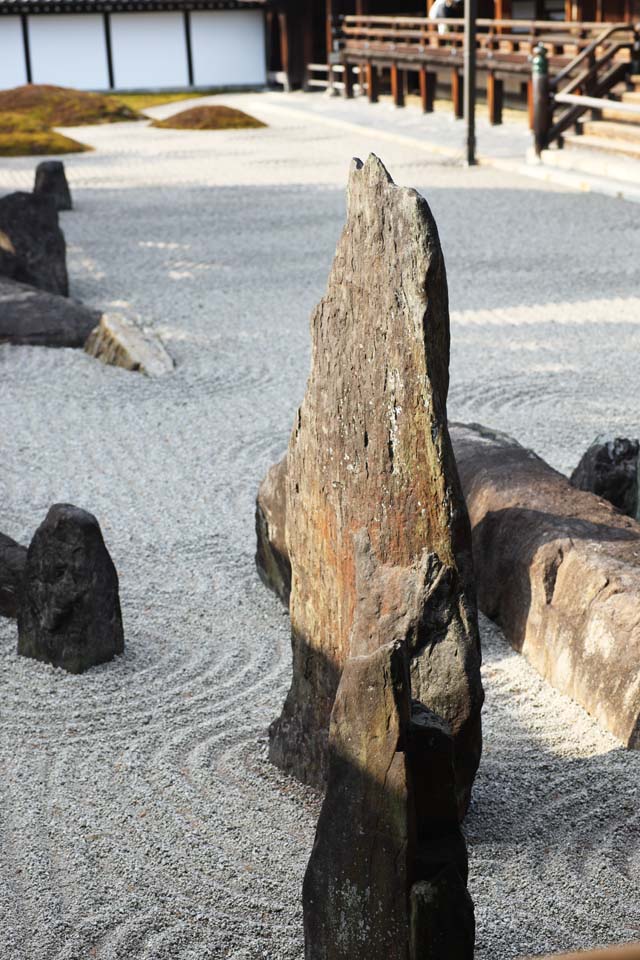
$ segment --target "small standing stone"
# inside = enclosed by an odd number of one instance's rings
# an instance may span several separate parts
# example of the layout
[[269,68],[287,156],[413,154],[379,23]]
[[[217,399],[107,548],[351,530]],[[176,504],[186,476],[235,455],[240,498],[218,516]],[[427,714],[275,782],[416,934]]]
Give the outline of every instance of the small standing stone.
[[570,478],[571,484],[578,489],[591,492],[608,501],[623,513],[636,519],[640,518],[639,478],[638,474],[640,450],[640,442],[636,439],[617,438],[607,441],[595,441],[584,454]]
[[0,270],[3,275],[15,280],[61,296],[68,296],[69,290],[66,262],[66,245],[64,235],[59,226],[59,219],[55,202],[50,196],[25,192],[16,192],[0,197]]
[[34,189],[33,193],[47,195],[53,198],[58,211],[72,210],[72,201],[63,162],[53,160],[40,162],[36,169]]
[[0,533],[0,616],[11,618],[16,618],[18,613],[19,600],[27,553],[27,548],[17,543],[9,537]]
[[56,504],[51,507],[44,521],[37,530],[28,549],[21,602],[18,617],[18,654],[47,662],[73,673],[80,673],[92,666],[108,661],[125,649],[119,597],[117,572],[105,545],[97,519],[90,513],[68,504]]
[[139,372],[150,377],[159,377],[174,371],[174,363],[161,341],[152,331],[143,329],[121,316],[112,314],[104,314],[85,342],[85,352],[108,365],[119,366],[127,370]]

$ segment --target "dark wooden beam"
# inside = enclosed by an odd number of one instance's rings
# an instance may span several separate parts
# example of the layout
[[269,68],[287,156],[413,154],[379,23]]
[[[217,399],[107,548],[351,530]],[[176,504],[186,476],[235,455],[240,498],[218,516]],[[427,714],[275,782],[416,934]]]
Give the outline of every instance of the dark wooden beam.
[[496,77],[492,71],[489,71],[487,78],[487,97],[489,117],[491,125],[498,125],[502,124],[503,101],[503,80]]
[[377,67],[369,62],[366,66],[366,79],[369,102],[374,103],[378,102],[379,96],[379,76]]
[[451,91],[454,110],[454,115],[456,119],[462,119],[463,115],[463,87],[461,73],[459,67],[454,67],[451,72]]
[[404,72],[400,70],[396,64],[391,64],[391,89],[393,101],[396,107],[403,107],[405,103],[404,92]]
[[420,93],[422,109],[424,113],[433,113],[437,80],[437,74],[422,68],[419,72]]

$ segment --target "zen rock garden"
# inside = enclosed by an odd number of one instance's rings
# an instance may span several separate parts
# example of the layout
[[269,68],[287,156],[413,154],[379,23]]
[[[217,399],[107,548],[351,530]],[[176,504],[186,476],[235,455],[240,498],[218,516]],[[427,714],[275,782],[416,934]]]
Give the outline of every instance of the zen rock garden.
[[[306,960],[471,960],[476,954],[476,912],[465,826],[483,764],[483,721],[496,707],[483,690],[480,629],[484,614],[548,684],[580,706],[624,750],[640,750],[640,441],[603,435],[589,447],[569,479],[512,437],[485,424],[448,421],[451,310],[444,255],[433,211],[420,192],[396,184],[380,158],[350,163],[347,212],[323,296],[310,316],[311,366],[301,405],[290,410],[291,431],[286,451],[268,437],[270,466],[256,493],[256,572],[287,613],[292,655],[288,692],[264,733],[264,757],[252,760],[248,783],[266,783],[270,798],[290,791],[304,816],[315,810],[315,836],[297,892]],[[208,603],[217,592],[239,610],[272,602],[254,575],[230,600],[217,579],[219,566],[241,569],[233,544],[220,536],[208,489],[182,498],[179,482],[212,447],[231,460],[255,455],[238,442],[229,453],[216,431],[186,414],[165,422],[159,407],[156,426],[166,438],[186,437],[179,456],[151,451],[143,429],[132,422],[128,443],[128,574],[151,556],[153,570],[180,569],[171,588],[186,593],[185,608],[175,614],[176,597],[158,577],[132,593],[138,625],[125,641],[118,574],[96,516],[67,502],[51,505],[27,545],[0,533],[0,616],[13,621],[20,668],[66,677],[42,710],[50,710],[58,690],[97,702],[95,676],[108,673],[114,709],[132,713],[132,730],[150,724],[161,748],[151,762],[122,739],[108,765],[115,791],[132,782],[137,793],[111,831],[95,832],[92,850],[141,847],[145,817],[193,831],[188,850],[202,875],[211,850],[241,849],[242,867],[206,879],[214,899],[230,888],[252,924],[265,905],[252,886],[259,857],[278,861],[280,851],[245,843],[246,817],[225,803],[211,814],[208,776],[247,786],[239,771],[248,752],[229,704],[238,700],[243,717],[262,710],[278,674],[257,657],[261,677],[246,692],[233,673],[238,662],[243,672],[254,653],[230,627],[213,665],[225,682],[219,695],[202,665],[211,654],[197,646],[184,686],[162,632],[190,645],[199,576],[205,577]],[[76,215],[62,162],[49,160],[37,167],[34,190],[0,197],[0,340],[9,344],[3,362],[10,366],[14,347],[80,349],[74,356],[105,380],[117,373],[92,364],[91,358],[156,379],[175,370],[160,337],[114,310],[100,311],[71,299],[62,218]],[[92,475],[110,493],[110,432],[93,422],[92,449],[75,490]],[[170,667],[163,681],[145,678],[134,705],[119,699],[123,664],[143,673],[165,656]],[[176,935],[166,943],[180,957],[187,900],[199,896],[185,880],[184,892],[166,894]],[[138,509],[147,518],[145,499],[162,501],[164,515],[144,545],[132,526]],[[207,521],[209,540],[179,547],[176,530],[189,512]],[[131,870],[125,881],[135,893],[171,847],[165,836],[146,851],[145,879]],[[155,811],[149,769],[174,754],[182,781],[163,770],[161,811]],[[245,533],[251,517],[225,477],[226,508]],[[157,400],[156,383],[132,377],[141,414]],[[233,727],[234,735],[204,775],[196,761]],[[193,746],[178,724],[192,710],[204,739]],[[136,645],[146,618],[155,618],[156,641],[141,654]],[[170,713],[156,717],[152,699],[163,685],[169,687]],[[153,482],[136,477],[136,463],[156,457]],[[250,958],[229,940],[210,956]],[[137,948],[118,927],[115,941],[134,958]],[[208,920],[199,931],[198,949],[209,948]],[[256,821],[272,818],[266,803],[255,810]],[[197,394],[207,376],[197,374],[188,387]],[[72,739],[77,727],[65,720],[64,737]],[[64,769],[64,751],[47,761]],[[518,847],[515,833],[499,841]]]
[[[380,161],[371,155],[365,164],[355,160],[349,180],[347,222],[338,245],[326,293],[311,317],[312,365],[305,397],[296,415],[287,455],[265,478],[256,501],[257,565],[262,579],[290,609],[294,678],[282,712],[270,729],[270,757],[286,771],[326,792],[303,888],[306,960],[347,960],[354,957],[407,960],[461,960],[474,954],[474,912],[467,888],[466,846],[458,825],[466,813],[482,746],[480,714],[483,700],[476,604],[502,626],[506,636],[552,684],[572,696],[628,747],[640,747],[640,631],[638,627],[640,527],[593,494],[575,491],[567,480],[514,440],[481,427],[447,424],[449,328],[447,280],[436,226],[426,201],[414,191],[397,187]],[[572,482],[601,494],[612,490],[634,512],[638,503],[626,488],[637,488],[638,442],[619,441],[588,452]]]
[[144,330],[122,316],[104,314],[69,298],[65,237],[59,225],[58,212],[72,210],[72,199],[61,161],[46,161],[37,166],[33,193],[17,192],[0,198],[0,341],[20,345],[83,348],[92,356],[107,363],[153,376],[161,376],[173,370],[173,362],[160,340],[153,333]]

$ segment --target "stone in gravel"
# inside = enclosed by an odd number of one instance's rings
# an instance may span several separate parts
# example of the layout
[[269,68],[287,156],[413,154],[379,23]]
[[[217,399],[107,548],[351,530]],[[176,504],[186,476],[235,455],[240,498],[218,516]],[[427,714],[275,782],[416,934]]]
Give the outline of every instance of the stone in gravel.
[[42,161],[36,168],[34,188],[34,193],[46,195],[52,197],[58,211],[67,211],[72,209],[72,201],[63,162],[55,161]]
[[577,702],[628,747],[640,748],[640,525],[597,496],[574,489],[568,479],[510,437],[476,425],[451,424],[451,435],[472,524],[474,557],[480,609],[500,624],[509,642],[526,657],[548,681]]
[[259,489],[256,507],[256,529],[257,541],[256,564],[259,574],[265,585],[274,591],[288,608],[291,588],[291,566],[287,552],[286,541],[286,486],[287,464],[286,457],[269,469]]
[[7,536],[0,533],[0,616],[16,619],[18,613],[19,601],[27,554],[27,548],[19,544]]
[[173,371],[174,364],[172,359],[157,336],[148,330],[144,330],[122,316],[113,315],[103,315],[98,325],[89,336],[85,345],[86,352],[108,365],[115,365],[131,371],[137,371],[152,377],[162,376]]
[[[64,236],[58,225],[58,214],[54,200],[50,196],[21,192],[16,192],[0,198],[0,230],[6,239],[3,245],[4,253],[0,260],[0,269],[4,275],[46,291],[64,296],[68,296],[68,280],[66,264],[66,246]],[[6,250],[9,243],[12,250]]]
[[483,700],[469,524],[447,429],[446,412],[449,351],[449,319],[446,274],[437,229],[426,201],[415,191],[397,187],[378,158],[371,156],[364,165],[355,160],[349,180],[347,222],[337,248],[326,294],[312,315],[312,366],[304,401],[299,409],[289,445],[286,484],[286,546],[293,573],[290,603],[293,653],[293,681],[280,719],[271,726],[270,758],[306,782],[322,788],[326,774],[326,750],[330,714],[342,669],[349,656],[393,640],[408,642],[413,695],[451,724],[455,738],[459,809],[464,815],[481,751],[480,711]]
[[120,607],[117,572],[105,545],[98,521],[92,514],[69,504],[55,504],[49,510],[45,519],[36,532],[28,549],[18,621],[18,654],[47,662],[76,674],[81,673],[92,666],[108,661],[124,651],[124,639]]
[[607,441],[596,440],[585,453],[571,476],[570,481],[577,489],[589,491],[609,501],[623,513],[639,520],[638,464],[640,449],[640,442],[636,439],[615,438]]
[[[468,960],[473,956],[473,907],[466,889],[466,848],[459,829],[453,765],[453,740],[442,721],[411,700],[407,655],[401,643],[389,643],[364,656],[353,657],[345,664],[331,716],[327,789],[304,882],[303,897],[306,960],[347,960],[366,956],[368,960],[404,960],[427,957],[459,957]],[[427,947],[437,945],[441,952],[430,952]]]
[[42,291],[28,285],[0,277],[0,342],[55,347],[83,347],[87,338],[101,318],[101,312],[86,307],[70,299]]

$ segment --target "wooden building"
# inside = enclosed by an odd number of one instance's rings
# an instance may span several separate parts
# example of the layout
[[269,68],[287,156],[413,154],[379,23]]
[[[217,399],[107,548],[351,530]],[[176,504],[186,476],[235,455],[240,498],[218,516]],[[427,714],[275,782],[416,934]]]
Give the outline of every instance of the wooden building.
[[193,87],[256,87],[266,84],[265,0],[0,0],[0,89],[31,82],[94,90],[123,89],[177,89]]
[[[303,86],[308,78],[308,65],[326,63],[332,48],[332,24],[336,24],[340,17],[348,15],[369,16],[425,16],[433,0],[371,0],[270,0],[267,8],[268,58],[271,77],[286,78],[285,82],[293,88]],[[640,0],[478,0],[478,17],[484,19],[608,23],[640,21]]]

